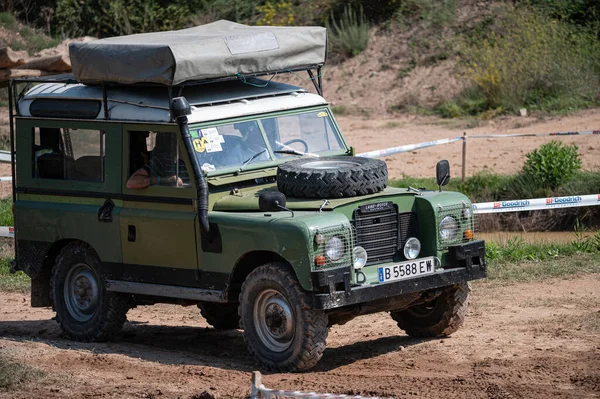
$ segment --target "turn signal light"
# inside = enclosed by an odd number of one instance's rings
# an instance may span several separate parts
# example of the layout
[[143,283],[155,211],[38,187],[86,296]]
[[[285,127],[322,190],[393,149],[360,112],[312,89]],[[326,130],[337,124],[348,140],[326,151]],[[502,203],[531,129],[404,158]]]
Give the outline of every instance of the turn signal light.
[[471,230],[465,230],[464,234],[464,238],[467,240],[472,240],[473,238],[473,231]]
[[325,256],[320,255],[315,257],[315,264],[318,266],[324,266],[326,264],[326,260]]

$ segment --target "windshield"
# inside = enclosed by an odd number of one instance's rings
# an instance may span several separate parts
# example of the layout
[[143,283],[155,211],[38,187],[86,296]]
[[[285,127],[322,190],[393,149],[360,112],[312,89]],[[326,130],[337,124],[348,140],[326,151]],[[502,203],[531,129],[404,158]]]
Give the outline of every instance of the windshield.
[[194,147],[199,164],[204,172],[209,172],[234,168],[243,169],[247,168],[254,164],[262,163],[286,157],[317,156],[327,153],[345,150],[343,142],[328,113],[323,110],[318,110],[283,116],[266,118],[248,121],[210,126],[197,129],[191,129]]

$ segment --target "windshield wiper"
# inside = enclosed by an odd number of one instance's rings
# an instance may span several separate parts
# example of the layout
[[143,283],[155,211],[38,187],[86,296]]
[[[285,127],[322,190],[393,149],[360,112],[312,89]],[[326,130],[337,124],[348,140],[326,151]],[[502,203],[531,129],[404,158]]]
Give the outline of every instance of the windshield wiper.
[[256,153],[251,157],[245,161],[244,162],[241,167],[237,170],[236,175],[243,171],[243,170],[248,164],[261,155],[267,151],[267,149],[266,148]]
[[286,154],[304,156],[309,156],[309,154],[298,151],[294,149],[288,149],[284,150],[280,150],[272,151],[275,153]]

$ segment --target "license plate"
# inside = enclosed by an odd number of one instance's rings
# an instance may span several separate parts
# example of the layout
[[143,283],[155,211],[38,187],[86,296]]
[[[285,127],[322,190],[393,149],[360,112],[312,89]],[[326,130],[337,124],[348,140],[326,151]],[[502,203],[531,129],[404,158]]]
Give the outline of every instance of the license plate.
[[433,274],[435,272],[434,257],[429,257],[427,258],[417,259],[390,266],[379,267],[378,270],[379,282],[381,283]]

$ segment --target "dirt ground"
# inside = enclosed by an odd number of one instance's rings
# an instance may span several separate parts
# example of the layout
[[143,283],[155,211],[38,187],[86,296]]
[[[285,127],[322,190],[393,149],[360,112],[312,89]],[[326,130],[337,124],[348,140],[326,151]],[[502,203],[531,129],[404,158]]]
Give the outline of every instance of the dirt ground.
[[[570,116],[549,118],[517,117],[505,117],[490,121],[482,121],[478,127],[468,129],[466,121],[440,119],[431,117],[399,116],[395,118],[385,117],[375,117],[369,118],[353,116],[336,117],[349,144],[355,147],[358,153],[410,144],[418,143],[459,136],[465,132],[471,135],[565,132],[587,130],[600,130],[600,113],[596,110],[588,110]],[[600,134],[592,135],[551,137],[526,137],[471,139],[467,141],[466,175],[469,176],[483,170],[501,174],[514,174],[520,171],[526,159],[526,154],[544,143],[554,139],[569,144],[577,144],[584,170],[600,171]],[[391,178],[400,178],[404,174],[415,177],[435,177],[435,164],[439,159],[449,159],[453,178],[460,178],[462,165],[462,141],[457,142],[389,156],[385,158]]]
[[[505,398],[547,398],[552,397],[585,398],[600,397],[600,275],[587,275],[572,278],[533,283],[504,284],[480,282],[474,284],[472,306],[464,327],[450,338],[426,340],[410,338],[401,332],[387,314],[381,313],[362,317],[331,329],[324,357],[313,371],[300,374],[264,374],[263,383],[270,388],[388,397]],[[204,392],[218,398],[242,398],[249,394],[251,371],[256,369],[253,358],[248,354],[240,331],[219,332],[207,326],[195,307],[164,305],[138,308],[130,311],[124,333],[115,342],[86,344],[63,340],[50,309],[31,309],[26,295],[0,293],[0,351],[18,361],[46,371],[46,377],[12,392],[0,393],[0,397],[13,398],[45,397],[51,398],[194,398]]]

